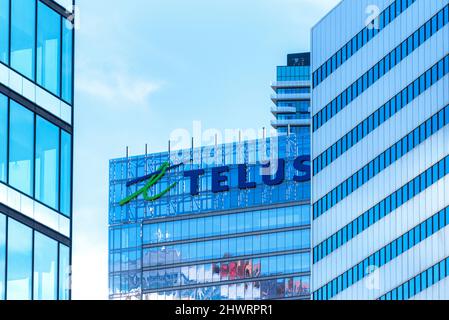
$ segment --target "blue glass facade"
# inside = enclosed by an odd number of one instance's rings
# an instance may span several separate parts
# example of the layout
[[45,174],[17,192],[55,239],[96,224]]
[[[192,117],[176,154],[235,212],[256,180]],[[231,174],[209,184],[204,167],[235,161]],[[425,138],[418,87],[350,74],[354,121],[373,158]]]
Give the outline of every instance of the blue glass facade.
[[[73,29],[71,13],[52,1],[28,0],[0,0],[0,300],[67,300],[71,298],[70,279],[72,207],[72,139],[73,129],[71,121],[73,117]],[[60,110],[65,110],[65,115],[55,111],[55,105],[61,106]]]
[[[270,299],[310,299],[310,202],[309,163],[310,134],[299,137],[292,135],[273,140],[238,143],[193,149],[183,152],[189,155],[188,159],[167,172],[158,182],[149,189],[147,195],[142,195],[124,205],[119,205],[122,200],[145,186],[146,180],[130,186],[134,179],[156,172],[166,162],[173,164],[180,163],[177,151],[111,160],[110,165],[110,191],[109,214],[110,232],[109,255],[109,282],[111,299],[149,299],[154,300],[177,299],[245,299],[249,300]],[[261,172],[264,155],[274,155],[277,150],[278,167],[272,170],[270,175]],[[204,170],[198,179],[197,195],[191,175],[192,170]],[[155,196],[177,183],[170,191],[155,201],[146,201],[145,197]],[[219,177],[224,178],[218,187],[216,181]]]
[[310,53],[288,54],[287,61],[287,66],[277,66],[277,81],[272,83],[272,88],[275,92],[271,99],[276,106],[272,108],[272,112],[276,119],[272,121],[273,128],[277,129],[279,134],[283,134],[292,133],[301,136],[306,135],[309,130],[310,114],[311,75],[310,62]]

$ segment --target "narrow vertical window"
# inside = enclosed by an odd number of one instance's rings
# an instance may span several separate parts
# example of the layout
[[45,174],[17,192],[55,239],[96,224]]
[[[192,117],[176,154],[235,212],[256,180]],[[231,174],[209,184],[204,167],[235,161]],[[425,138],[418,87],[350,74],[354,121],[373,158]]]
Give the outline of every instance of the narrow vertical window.
[[57,298],[58,252],[58,243],[55,241],[35,231],[34,236],[34,249],[35,253],[33,267],[34,265],[33,290],[33,300],[56,300]]
[[63,19],[62,26],[62,61],[62,99],[71,104],[72,103],[73,87],[72,81],[73,77],[73,50],[72,46],[73,40],[73,27],[71,23],[67,20]]
[[7,241],[8,245],[7,260],[7,300],[30,300],[32,297],[32,240],[32,229],[12,219],[8,219],[8,237]]
[[38,0],[37,34],[37,83],[56,95],[60,96],[60,70],[61,32],[61,16]]
[[70,286],[71,288],[70,277],[71,274],[70,269],[70,249],[64,245],[60,244],[59,253],[59,300],[70,300]]
[[36,148],[35,171],[35,198],[47,205],[55,209],[58,209],[59,199],[59,128],[47,121],[37,116],[36,125]]
[[2,214],[0,214],[0,300],[5,300],[5,281],[6,261],[6,216]]
[[7,140],[8,114],[8,110],[7,106],[8,100],[6,96],[0,94],[0,182],[6,182],[7,172]]
[[9,63],[9,0],[0,0],[0,62],[7,64]]
[[8,169],[9,173],[9,185],[30,196],[33,196],[33,176],[34,170],[33,166],[34,150],[34,114],[30,111],[15,102],[11,100],[10,103],[10,110],[9,119],[10,123],[9,146],[9,165]]
[[71,135],[65,132],[66,131],[61,131],[61,170],[60,193],[61,197],[60,202],[60,211],[65,215],[70,217],[71,213],[71,183],[72,185],[71,176],[71,165],[72,161],[71,157],[72,151],[72,142]]
[[35,79],[35,24],[36,18],[35,16],[36,0],[13,0],[11,4],[11,67],[23,75],[33,80]]

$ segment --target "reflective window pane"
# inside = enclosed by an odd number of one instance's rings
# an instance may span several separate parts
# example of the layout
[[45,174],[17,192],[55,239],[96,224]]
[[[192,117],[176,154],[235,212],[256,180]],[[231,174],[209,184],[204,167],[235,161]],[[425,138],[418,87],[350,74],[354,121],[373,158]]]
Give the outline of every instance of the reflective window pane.
[[60,244],[59,253],[59,300],[68,300],[70,297],[70,288],[71,284],[70,273],[71,275],[70,268],[70,249],[64,245]]
[[57,272],[58,246],[57,242],[35,231],[34,246],[35,253],[34,256],[34,285],[33,287],[34,293],[33,300],[57,300]]
[[60,15],[38,0],[37,37],[37,83],[56,95],[59,95],[60,89],[60,65],[61,19]]
[[32,296],[31,288],[32,286],[32,230],[16,221],[9,218],[8,223],[8,235],[7,278],[7,300],[30,300]]
[[0,215],[0,300],[4,300],[5,298],[5,280],[6,260],[6,219],[5,215],[1,214]]
[[6,166],[7,158],[7,129],[8,123],[7,125],[8,120],[7,115],[8,110],[7,105],[8,101],[6,96],[0,94],[0,182],[6,182],[6,172],[7,164]]
[[73,63],[73,53],[72,49],[73,37],[73,27],[71,23],[63,18],[63,28],[62,41],[63,39],[62,48],[62,99],[69,103],[72,103],[72,85]]
[[72,185],[71,176],[71,154],[72,142],[71,135],[64,131],[61,131],[61,170],[60,193],[61,198],[60,201],[60,211],[65,215],[70,217],[71,213],[71,183]]
[[9,59],[9,0],[0,0],[0,61],[8,65]]
[[23,107],[11,100],[10,103],[10,140],[9,147],[10,151],[9,156],[9,184],[13,187],[31,196],[33,195],[33,173],[34,137],[34,116],[32,112]]
[[36,125],[36,142],[35,183],[35,195],[36,199],[55,209],[58,209],[59,195],[59,128],[47,121],[37,116]]
[[36,0],[15,0],[11,2],[11,67],[30,79],[34,80],[35,60],[35,10]]

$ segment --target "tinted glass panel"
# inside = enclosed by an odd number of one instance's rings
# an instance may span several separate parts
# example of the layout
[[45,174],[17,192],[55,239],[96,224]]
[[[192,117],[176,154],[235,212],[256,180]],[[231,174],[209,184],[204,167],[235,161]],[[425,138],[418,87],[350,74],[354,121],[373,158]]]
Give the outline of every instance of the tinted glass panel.
[[58,209],[59,193],[58,183],[59,177],[59,129],[49,122],[37,116],[36,125],[36,176],[35,180],[36,186],[36,199],[55,209]]
[[0,61],[8,65],[9,59],[9,0],[0,0]]
[[33,177],[34,133],[34,116],[32,112],[23,107],[11,100],[10,103],[10,142],[9,147],[10,151],[9,156],[9,184],[15,188],[31,196],[33,193]]
[[69,216],[71,215],[71,159],[71,150],[72,144],[71,139],[71,135],[64,131],[61,131],[61,170],[60,193],[61,198],[60,201],[60,210],[64,215]]
[[64,245],[60,245],[59,252],[59,300],[68,300],[70,297],[69,292],[70,294],[70,249]]
[[57,242],[35,231],[34,246],[35,253],[34,258],[34,284],[33,288],[34,292],[33,300],[57,300],[57,268],[58,264],[57,260],[58,256],[58,246]]
[[32,295],[31,289],[32,285],[32,230],[16,221],[9,218],[8,225],[8,236],[7,279],[7,300],[27,300],[31,299]]
[[11,66],[26,77],[34,80],[35,60],[35,10],[36,0],[14,0],[11,4]]
[[7,164],[6,166],[7,158],[7,121],[8,123],[7,112],[8,112],[7,107],[8,100],[5,96],[0,94],[0,181],[6,182],[6,178]]
[[56,95],[59,95],[60,89],[60,59],[61,37],[61,17],[54,11],[39,1],[38,4],[38,14],[37,45],[37,83]]

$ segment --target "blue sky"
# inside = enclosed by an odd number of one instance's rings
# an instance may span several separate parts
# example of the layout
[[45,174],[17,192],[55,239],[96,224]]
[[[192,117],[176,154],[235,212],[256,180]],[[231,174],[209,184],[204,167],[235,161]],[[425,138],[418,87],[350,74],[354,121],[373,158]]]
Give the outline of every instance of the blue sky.
[[109,159],[124,156],[127,145],[131,155],[142,154],[147,143],[151,152],[166,151],[170,133],[177,128],[192,130],[192,121],[201,121],[203,128],[239,129],[268,127],[271,119],[270,82],[275,80],[275,66],[286,64],[286,54],[310,50],[310,28],[340,0],[129,0],[77,0],[80,16],[76,42],[76,77],[74,205],[73,299],[107,299],[107,267],[108,163]]

